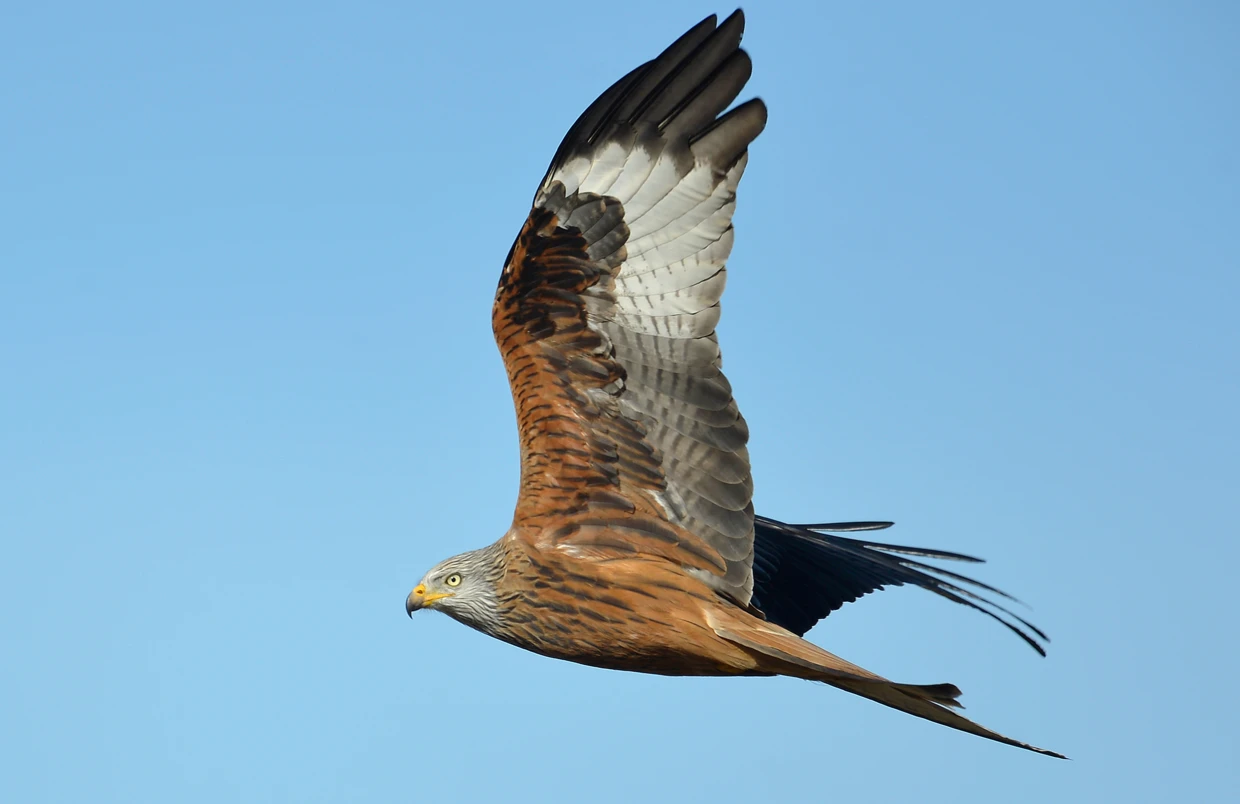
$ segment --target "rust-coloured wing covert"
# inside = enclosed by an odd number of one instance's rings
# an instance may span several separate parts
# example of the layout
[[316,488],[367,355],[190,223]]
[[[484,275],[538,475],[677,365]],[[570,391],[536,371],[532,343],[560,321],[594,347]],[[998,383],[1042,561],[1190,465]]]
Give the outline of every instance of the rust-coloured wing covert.
[[514,524],[547,537],[566,521],[586,517],[605,524],[608,517],[662,522],[665,533],[680,534],[683,543],[718,554],[685,562],[713,568],[715,587],[744,606],[751,595],[754,522],[746,427],[723,374],[715,330],[733,233],[731,219],[749,145],[765,126],[766,108],[756,98],[724,114],[751,74],[749,57],[739,46],[745,20],[739,11],[717,26],[711,16],[662,53],[609,88],[577,121],[557,151],[502,273],[493,311],[493,329],[509,375],[520,429],[521,485]]

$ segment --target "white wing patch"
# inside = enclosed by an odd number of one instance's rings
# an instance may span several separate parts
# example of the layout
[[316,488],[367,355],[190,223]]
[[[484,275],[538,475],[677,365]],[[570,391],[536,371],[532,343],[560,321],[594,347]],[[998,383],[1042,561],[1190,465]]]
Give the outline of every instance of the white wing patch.
[[[548,177],[535,203],[544,203],[559,195],[559,183],[567,196],[606,195],[621,202],[628,231],[622,263],[586,295],[588,319],[627,373],[622,388],[616,389],[616,413],[643,422],[647,440],[658,452],[668,488],[653,495],[671,520],[708,540],[729,563],[725,578],[712,577],[711,584],[746,603],[752,589],[752,483],[745,444],[748,432],[720,368],[721,360],[714,332],[720,316],[719,302],[726,283],[726,263],[733,241],[732,219],[736,191],[748,158],[744,153],[724,170],[692,155],[690,148],[680,148],[678,161],[667,147],[658,157],[644,147],[613,141],[597,149],[592,159],[576,156]],[[573,226],[573,212],[562,225]]]

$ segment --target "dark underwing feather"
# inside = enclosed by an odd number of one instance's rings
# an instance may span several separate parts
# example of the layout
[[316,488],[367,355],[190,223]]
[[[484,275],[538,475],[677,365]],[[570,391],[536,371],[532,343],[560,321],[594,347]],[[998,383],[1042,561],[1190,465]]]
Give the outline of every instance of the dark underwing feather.
[[764,612],[768,620],[802,636],[817,622],[850,601],[889,586],[914,585],[984,613],[1014,632],[1040,654],[1045,655],[1046,634],[1006,607],[980,594],[984,592],[1014,601],[1010,595],[977,580],[905,556],[980,563],[977,558],[956,553],[847,538],[822,531],[856,532],[883,529],[891,524],[879,522],[791,525],[760,516],[755,518],[754,595],[750,603]]
[[631,122],[673,70],[716,30],[717,16],[710,15],[684,34],[655,59],[641,65],[617,81],[596,99],[571,127],[558,148],[547,170],[544,184],[574,155],[585,153],[593,149],[605,134],[610,133],[619,122]]

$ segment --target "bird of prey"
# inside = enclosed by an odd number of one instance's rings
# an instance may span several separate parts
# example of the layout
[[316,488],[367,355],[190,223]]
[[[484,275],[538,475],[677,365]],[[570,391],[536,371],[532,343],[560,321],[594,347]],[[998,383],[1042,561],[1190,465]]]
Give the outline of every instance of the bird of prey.
[[984,594],[1007,596],[992,587],[919,559],[977,560],[950,552],[910,548],[835,535],[884,529],[886,522],[791,525],[754,515],[746,426],[724,375],[715,331],[733,234],[731,221],[749,146],[764,128],[768,110],[756,97],[728,110],[750,77],[751,60],[740,44],[745,19],[739,10],[720,24],[711,16],[606,90],[574,123],[555,154],[502,270],[492,312],[494,334],[507,371],[519,426],[521,484],[512,525],[494,544],[446,559],[429,570],[406,598],[407,612],[432,608],[493,637],[546,656],[599,667],[669,675],[783,675],[819,681],[946,726],[1051,756],[1059,755],[998,734],[957,714],[959,689],[951,684],[916,685],[892,682],[800,638],[813,624],[845,603],[882,588],[912,583],[1001,621],[1042,654],[1046,635]]

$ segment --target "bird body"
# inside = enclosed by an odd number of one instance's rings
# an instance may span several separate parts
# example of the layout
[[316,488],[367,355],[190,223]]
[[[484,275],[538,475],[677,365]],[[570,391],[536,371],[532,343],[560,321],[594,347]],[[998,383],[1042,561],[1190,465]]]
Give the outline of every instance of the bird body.
[[[709,620],[715,594],[707,584],[665,560],[638,556],[613,556],[603,550],[583,559],[580,549],[552,547],[544,549],[528,544],[514,545],[509,552],[508,579],[500,585],[502,600],[499,613],[512,643],[547,656],[602,668],[671,675],[736,675],[756,672],[756,662],[744,651],[714,633]],[[657,595],[646,592],[656,587]]]
[[998,619],[1041,653],[1045,634],[983,594],[1003,592],[920,559],[975,560],[958,554],[879,543],[836,535],[884,529],[884,522],[797,526],[754,515],[747,429],[725,375],[715,330],[733,236],[732,215],[750,144],[766,125],[766,107],[756,98],[729,109],[748,79],[752,63],[739,45],[745,21],[739,10],[718,26],[711,16],[604,92],[575,123],[557,151],[502,270],[492,312],[493,331],[508,374],[519,430],[521,483],[512,526],[495,544],[447,559],[428,571],[406,600],[407,612],[433,607],[484,633],[542,655],[597,667],[671,675],[783,675],[820,681],[941,724],[1033,751],[1060,756],[995,733],[955,713],[960,692],[953,684],[913,685],[890,682],[801,638],[808,628],[844,603],[889,585],[914,584]]

